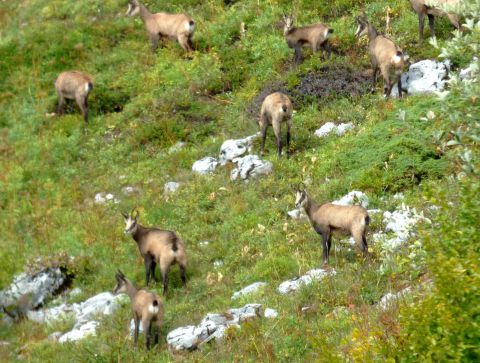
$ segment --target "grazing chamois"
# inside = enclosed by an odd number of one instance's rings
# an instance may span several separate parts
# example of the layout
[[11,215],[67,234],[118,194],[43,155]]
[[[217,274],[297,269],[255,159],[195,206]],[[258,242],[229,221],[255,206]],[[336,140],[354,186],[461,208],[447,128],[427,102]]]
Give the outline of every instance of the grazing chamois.
[[377,79],[377,74],[379,69],[384,79],[384,96],[389,97],[395,82],[392,82],[392,76],[398,84],[398,89],[399,97],[402,98],[402,90],[401,75],[409,57],[403,54],[402,49],[395,45],[394,42],[385,36],[377,33],[377,31],[369,22],[365,16],[357,16],[358,28],[355,35],[358,38],[364,35],[368,35],[369,43],[368,49],[373,69],[373,87],[375,90]]
[[328,203],[319,205],[312,199],[308,195],[303,185],[299,185],[295,190],[296,201],[295,202],[296,208],[304,208],[314,230],[322,236],[323,260],[324,264],[329,262],[329,255],[331,247],[331,236],[333,231],[337,230],[341,230],[350,234],[363,252],[366,258],[368,255],[368,247],[366,237],[366,229],[370,222],[370,218],[366,209],[360,206],[345,206]]
[[460,0],[438,0],[434,1],[422,0],[410,0],[411,5],[414,11],[418,14],[419,26],[419,39],[421,43],[424,38],[424,19],[426,14],[429,20],[430,34],[431,37],[435,37],[434,24],[435,20],[435,16],[447,16],[452,24],[456,29],[460,29],[460,20],[457,14],[447,12],[443,7],[447,7],[452,6],[458,4]]
[[281,157],[282,150],[281,131],[281,122],[287,122],[287,156],[290,156],[290,144],[293,108],[291,101],[286,95],[280,92],[276,92],[267,96],[263,102],[260,115],[259,124],[261,130],[262,136],[261,154],[264,154],[266,135],[268,126],[272,125],[276,139],[278,157]]
[[58,95],[58,99],[57,114],[63,114],[64,111],[65,99],[74,99],[79,107],[86,124],[88,124],[88,98],[89,94],[93,88],[93,79],[88,75],[78,71],[68,71],[60,73],[55,82],[55,88]]
[[170,266],[176,263],[179,263],[181,277],[184,287],[186,284],[186,255],[184,242],[176,233],[172,231],[155,228],[144,227],[138,223],[139,214],[138,210],[134,216],[135,209],[129,214],[122,213],[125,221],[125,234],[131,234],[137,245],[144,260],[146,279],[146,284],[148,287],[150,276],[155,279],[155,268],[157,264],[159,265],[163,281],[163,295],[167,294],[168,288],[168,277]]
[[324,24],[316,24],[299,27],[293,27],[294,18],[293,14],[289,16],[283,15],[284,33],[285,38],[289,47],[295,49],[295,61],[298,63],[302,61],[302,57],[301,48],[305,45],[309,46],[314,53],[321,49],[325,50],[329,55],[331,51],[328,41],[329,38],[333,32],[333,29]]
[[2,311],[16,321],[24,319],[27,315],[27,312],[33,309],[33,297],[31,293],[26,293],[21,295],[17,301],[11,306],[7,308],[0,305],[0,310]]
[[192,37],[195,29],[195,21],[189,16],[182,13],[178,14],[174,14],[163,12],[153,14],[141,3],[137,0],[129,0],[128,11],[127,9],[126,15],[132,17],[139,14],[147,30],[151,43],[153,52],[157,49],[160,38],[168,38],[177,40],[181,47],[186,51],[192,51],[193,49]]
[[143,289],[137,289],[125,276],[119,269],[115,276],[117,283],[113,291],[114,294],[124,293],[128,295],[131,301],[134,320],[134,340],[135,346],[137,346],[139,330],[139,323],[141,322],[143,331],[146,336],[146,348],[150,349],[152,335],[154,335],[154,345],[158,344],[160,331],[163,322],[164,312],[163,304],[158,295]]

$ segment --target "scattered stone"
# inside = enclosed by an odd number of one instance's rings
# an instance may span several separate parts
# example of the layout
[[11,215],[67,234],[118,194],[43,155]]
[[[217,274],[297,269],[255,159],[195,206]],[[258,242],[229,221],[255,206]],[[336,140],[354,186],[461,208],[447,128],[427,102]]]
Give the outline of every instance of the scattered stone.
[[172,181],[164,184],[164,194],[170,194],[175,192],[179,188],[181,184],[177,182]]
[[349,315],[349,311],[347,307],[343,306],[339,306],[335,307],[329,315],[330,315],[333,317],[338,319],[339,318],[345,317]]
[[130,186],[126,186],[122,188],[122,193],[125,195],[130,195],[132,194],[140,191],[140,189],[136,187]]
[[79,340],[89,335],[95,334],[95,330],[99,323],[97,319],[99,316],[110,315],[127,299],[125,295],[114,295],[108,292],[104,292],[92,297],[81,303],[67,304],[63,304],[51,308],[35,311],[28,311],[27,318],[36,322],[41,323],[51,324],[58,321],[63,321],[74,320],[75,324],[72,330],[61,335],[57,340],[61,343]]
[[264,313],[264,317],[269,318],[274,318],[278,317],[278,313],[275,309],[267,308]]
[[336,271],[332,269],[328,270],[323,269],[315,269],[308,271],[305,275],[288,280],[283,282],[279,285],[278,290],[281,294],[287,294],[291,292],[297,291],[301,286],[310,284],[314,281],[320,280],[328,276],[332,276],[336,275]]
[[338,136],[342,136],[348,131],[352,130],[355,126],[351,123],[342,123],[338,125],[332,122],[328,122],[314,132],[315,136],[320,137],[320,138],[328,136],[330,133],[335,132]]
[[121,203],[120,202],[120,200],[115,197],[112,193],[108,193],[102,192],[101,193],[97,193],[94,198],[94,202],[97,204],[105,204],[108,202],[112,202],[115,204]]
[[260,288],[267,285],[267,283],[263,282],[256,282],[252,284],[251,284],[244,288],[239,291],[235,292],[232,297],[232,299],[236,299],[249,294],[257,292]]
[[177,328],[167,334],[167,342],[170,348],[177,351],[182,350],[193,350],[206,343],[214,339],[219,340],[223,339],[227,329],[231,327],[239,327],[239,323],[246,320],[261,317],[261,304],[248,304],[241,308],[235,309],[230,309],[224,314],[207,314],[200,324],[196,326],[191,325]]
[[407,295],[411,293],[411,288],[408,287],[400,291],[395,294],[391,293],[388,293],[381,298],[378,304],[379,307],[383,310],[385,310],[393,306],[397,303],[399,299],[406,297]]
[[210,241],[201,241],[200,243],[199,241],[199,246],[204,247],[208,246],[210,243]]
[[68,281],[66,276],[59,267],[49,267],[31,275],[27,273],[22,273],[16,276],[10,286],[0,292],[0,307],[7,307],[16,304],[22,296],[27,294],[31,296],[29,306],[32,310],[44,304],[48,298],[50,298],[58,292],[64,285]]
[[237,164],[237,167],[231,171],[231,180],[236,180],[239,178],[242,180],[246,180],[252,177],[256,177],[260,175],[268,174],[272,172],[273,166],[269,161],[262,160],[256,155],[248,155],[242,158],[237,158],[232,161]]
[[306,219],[307,217],[303,209],[295,209],[287,212],[288,216],[289,216],[293,219]]
[[69,296],[74,297],[79,296],[83,291],[78,287],[73,289],[69,292]]
[[180,150],[185,147],[186,143],[184,142],[179,141],[173,145],[168,149],[168,153],[171,154],[176,152]]
[[201,175],[205,175],[208,174],[213,173],[218,165],[218,160],[212,157],[206,157],[202,159],[195,162],[192,167],[192,170],[197,173]]
[[368,198],[363,192],[359,191],[352,191],[340,199],[332,202],[332,204],[341,205],[347,206],[350,205],[360,204],[362,207],[367,208],[369,204],[369,200]]
[[386,234],[375,234],[373,238],[377,238],[376,242],[379,242],[384,249],[389,250],[393,250],[408,240],[413,234],[413,227],[421,220],[431,223],[429,219],[424,217],[423,212],[417,213],[416,208],[410,208],[402,203],[401,207],[393,212],[385,211],[383,217],[383,222],[385,225],[385,232],[393,232],[394,236],[388,238]]
[[[412,64],[407,72],[402,75],[402,89],[409,94],[414,94],[434,92],[442,91],[444,89],[447,82],[450,69],[450,61],[447,60],[442,62],[431,60],[422,60],[422,61]],[[398,97],[398,91],[397,87],[393,87],[392,92],[392,97]]]
[[237,158],[252,150],[252,140],[257,137],[261,134],[259,133],[252,135],[247,137],[243,139],[232,140],[228,140],[223,143],[220,149],[220,153],[219,160],[221,165],[225,165],[228,161],[232,161]]
[[213,262],[214,267],[222,267],[224,264],[225,263],[221,260],[217,260]]
[[469,80],[473,78],[474,74],[479,72],[479,66],[480,66],[478,57],[474,56],[472,61],[468,67],[460,71],[459,74],[460,79],[465,80]]

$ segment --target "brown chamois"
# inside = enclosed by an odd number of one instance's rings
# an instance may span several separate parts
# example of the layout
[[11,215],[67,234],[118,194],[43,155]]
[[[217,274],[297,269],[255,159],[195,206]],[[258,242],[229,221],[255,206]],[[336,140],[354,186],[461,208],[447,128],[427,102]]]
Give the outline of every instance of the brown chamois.
[[121,293],[126,293],[129,297],[131,301],[135,327],[134,330],[134,340],[135,346],[137,346],[139,330],[139,323],[141,322],[143,331],[146,337],[146,348],[150,349],[152,335],[154,335],[154,344],[158,345],[160,330],[163,322],[164,312],[163,304],[158,295],[143,289],[137,289],[125,276],[119,269],[115,277],[117,282],[113,292],[115,295]]
[[134,210],[129,214],[123,214],[126,225],[124,230],[125,234],[131,234],[137,245],[144,260],[146,279],[146,284],[148,287],[150,276],[155,279],[155,268],[157,264],[159,265],[163,281],[163,295],[167,294],[168,288],[168,277],[170,266],[176,263],[179,264],[181,277],[184,287],[186,284],[186,255],[184,242],[176,233],[172,231],[155,228],[144,227],[138,223],[139,213],[134,214]]
[[302,61],[302,55],[301,50],[302,46],[306,45],[310,47],[315,54],[321,48],[330,55],[331,51],[328,40],[334,30],[326,25],[321,23],[299,27],[293,27],[294,15],[288,16],[284,14],[283,18],[284,30],[284,35],[289,47],[295,49],[295,61],[298,63]]
[[311,198],[308,196],[304,186],[300,185],[295,190],[296,201],[295,202],[296,208],[303,208],[307,214],[313,228],[316,232],[322,236],[323,260],[324,264],[329,262],[329,255],[331,247],[331,233],[336,230],[341,230],[350,234],[363,252],[366,258],[368,255],[368,248],[367,241],[365,236],[367,227],[370,222],[370,218],[366,209],[360,206],[344,206],[327,203],[319,205]]
[[262,135],[261,155],[263,155],[264,151],[267,129],[269,125],[272,125],[276,139],[278,157],[281,157],[282,150],[281,131],[281,123],[286,121],[287,125],[287,156],[290,156],[290,144],[293,108],[291,101],[286,95],[280,92],[276,92],[267,96],[263,102],[261,108],[259,123]]
[[137,0],[129,0],[127,15],[132,17],[139,14],[147,30],[152,46],[153,52],[157,49],[160,38],[168,38],[177,40],[181,47],[186,51],[193,51],[192,37],[195,29],[195,23],[193,19],[187,15],[182,13],[178,14],[172,14],[164,12],[161,12],[153,14],[141,3]]
[[434,24],[435,20],[435,16],[447,16],[450,21],[455,28],[460,30],[460,21],[459,16],[453,13],[449,13],[445,11],[442,7],[447,6],[452,6],[458,4],[460,0],[438,0],[434,1],[422,0],[410,0],[411,5],[414,11],[418,14],[419,26],[419,39],[421,43],[424,38],[424,19],[426,14],[429,20],[430,34],[431,37],[435,37]]
[[68,71],[60,73],[55,82],[55,88],[58,95],[58,99],[57,114],[63,114],[65,102],[65,99],[74,99],[79,107],[86,124],[88,124],[88,98],[89,94],[93,88],[93,79],[88,75],[78,71]]
[[5,314],[9,316],[16,321],[24,319],[27,315],[27,312],[33,309],[33,297],[31,293],[26,293],[21,295],[17,301],[11,306],[7,308],[2,306],[0,308]]
[[384,79],[384,96],[388,98],[395,83],[390,80],[395,77],[398,85],[398,89],[399,97],[402,98],[402,90],[401,75],[409,57],[403,54],[402,49],[395,45],[394,42],[385,36],[377,33],[376,29],[370,24],[365,16],[357,17],[358,27],[355,36],[359,38],[367,33],[369,41],[369,53],[373,69],[373,89],[375,89],[379,69]]

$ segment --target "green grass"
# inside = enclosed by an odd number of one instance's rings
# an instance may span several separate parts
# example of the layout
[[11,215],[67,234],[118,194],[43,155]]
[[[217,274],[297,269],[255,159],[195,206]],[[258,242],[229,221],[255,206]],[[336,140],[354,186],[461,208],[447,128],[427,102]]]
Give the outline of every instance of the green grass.
[[[408,247],[402,249],[386,274],[378,271],[384,262],[377,246],[372,246],[374,258],[365,264],[357,251],[342,247],[330,257],[337,276],[306,287],[293,296],[281,296],[275,291],[279,283],[321,265],[320,239],[307,223],[290,220],[285,213],[294,207],[291,184],[310,179],[309,192],[320,201],[334,200],[355,189],[368,193],[372,208],[391,210],[400,203],[391,199],[393,194],[404,191],[408,204],[421,210],[426,208],[425,191],[433,185],[449,189],[448,176],[459,170],[457,155],[441,148],[434,134],[449,124],[450,116],[436,97],[426,95],[399,100],[382,100],[380,85],[375,93],[354,97],[332,96],[326,100],[304,100],[295,104],[292,159],[277,159],[272,131],[268,133],[266,158],[273,163],[274,174],[246,183],[229,181],[230,166],[219,168],[214,175],[201,177],[190,172],[194,161],[208,155],[217,156],[222,141],[257,133],[255,98],[265,88],[280,83],[293,90],[303,75],[333,65],[361,71],[370,68],[365,43],[354,40],[355,17],[363,8],[379,28],[384,28],[386,4],[393,10],[391,37],[415,59],[438,56],[439,51],[427,44],[417,46],[417,19],[406,1],[295,1],[299,25],[325,20],[336,30],[332,42],[338,54],[326,60],[305,50],[306,61],[298,67],[292,66],[293,52],[286,46],[279,23],[283,11],[291,11],[291,2],[244,0],[226,8],[221,1],[147,1],[151,10],[183,11],[193,15],[198,27],[194,40],[197,50],[188,56],[172,41],[152,54],[141,20],[124,17],[127,2],[107,1],[27,0],[0,3],[0,169],[0,264],[0,288],[9,284],[13,276],[38,257],[48,257],[63,252],[76,257],[73,286],[83,289],[82,299],[113,288],[115,271],[119,268],[140,287],[144,284],[143,262],[131,237],[124,236],[121,212],[139,206],[141,223],[178,231],[188,245],[188,289],[182,289],[177,267],[172,270],[163,334],[179,326],[198,323],[206,312],[221,312],[232,306],[255,301],[280,311],[277,320],[263,319],[242,325],[241,331],[230,331],[224,344],[211,344],[201,351],[172,355],[164,342],[153,351],[134,350],[128,337],[129,305],[103,320],[97,336],[75,344],[60,345],[45,339],[55,330],[68,330],[69,323],[48,327],[26,321],[0,329],[0,339],[12,342],[8,350],[0,346],[0,358],[5,360],[50,361],[209,361],[384,361],[398,357],[399,312],[381,313],[372,306],[388,291],[419,283],[409,266],[400,260],[408,255]],[[63,117],[47,117],[57,104],[53,84],[58,72],[74,68],[92,74],[96,84],[90,98],[91,118],[87,133],[75,105]],[[355,129],[342,137],[316,138],[312,133],[327,121],[353,122]],[[261,279],[269,286],[257,295],[231,303],[232,292]],[[92,201],[97,192],[112,192],[122,201],[118,204],[97,205]],[[452,29],[447,19],[437,21],[438,43],[444,45]],[[184,183],[173,196],[163,196],[163,183],[174,180]],[[336,317],[330,313],[337,306],[348,306],[349,315]],[[179,141],[187,142],[184,149],[168,154],[168,148]],[[246,39],[237,38],[240,21],[247,23]],[[134,186],[140,191],[127,196],[121,193],[124,186]],[[439,116],[433,121],[420,120],[431,109]],[[380,217],[374,217],[371,231],[382,230]],[[464,55],[454,59],[462,67],[470,58]],[[219,272],[224,276],[220,281],[206,282]],[[312,305],[312,313],[301,313],[301,306]],[[212,265],[217,259],[225,263],[218,269]],[[261,141],[255,140],[254,149],[258,153]],[[198,245],[208,239],[209,246]]]

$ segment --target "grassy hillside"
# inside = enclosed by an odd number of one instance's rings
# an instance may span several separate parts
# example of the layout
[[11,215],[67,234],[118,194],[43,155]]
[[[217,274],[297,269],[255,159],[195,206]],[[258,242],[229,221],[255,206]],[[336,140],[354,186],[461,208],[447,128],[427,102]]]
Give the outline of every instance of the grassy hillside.
[[[195,52],[186,55],[177,43],[169,42],[152,54],[141,19],[124,17],[128,1],[94,0],[25,0],[0,3],[0,190],[0,289],[9,284],[13,276],[38,257],[48,259],[63,252],[75,257],[73,286],[83,289],[76,302],[114,287],[114,272],[119,268],[139,286],[144,284],[143,262],[131,237],[123,235],[123,219],[119,213],[139,206],[141,223],[176,230],[188,244],[188,289],[182,289],[177,267],[172,270],[163,336],[178,326],[198,323],[206,312],[221,312],[234,305],[257,301],[280,312],[276,320],[260,319],[230,333],[224,344],[211,344],[201,351],[171,355],[164,341],[154,351],[133,350],[127,328],[131,313],[128,306],[103,321],[97,336],[78,343],[62,345],[45,340],[52,331],[68,329],[68,325],[48,327],[27,321],[0,329],[0,339],[12,344],[0,350],[1,359],[45,362],[94,361],[278,361],[474,361],[478,356],[478,308],[471,305],[478,297],[478,222],[480,215],[478,169],[478,82],[456,86],[444,101],[433,95],[412,96],[402,100],[382,99],[380,83],[375,94],[370,94],[366,42],[354,39],[355,17],[364,9],[377,27],[384,31],[387,5],[393,19],[388,34],[415,60],[437,57],[446,43],[455,68],[466,66],[478,50],[478,28],[453,45],[447,45],[452,28],[446,19],[437,19],[437,49],[427,42],[418,46],[417,19],[407,1],[293,1],[300,25],[324,20],[335,29],[332,56],[326,59],[305,49],[306,62],[295,68],[292,51],[284,42],[280,21],[282,13],[291,11],[293,2],[241,0],[226,8],[220,0],[144,1],[151,10],[189,13],[196,19]],[[373,258],[365,263],[357,250],[339,246],[336,235],[330,263],[338,275],[307,287],[291,297],[277,294],[278,283],[321,265],[320,239],[307,223],[290,220],[285,212],[295,207],[291,184],[307,180],[310,192],[319,201],[335,200],[352,190],[362,190],[370,197],[370,208],[393,210],[403,202],[392,197],[401,191],[405,204],[423,211],[434,223],[419,226],[420,233],[392,256],[386,256],[377,245],[371,245]],[[268,133],[266,158],[273,163],[273,174],[246,183],[230,181],[230,165],[209,176],[195,176],[190,169],[194,161],[209,155],[217,156],[223,140],[255,134],[260,95],[280,89],[291,94],[295,105],[292,158],[277,159],[272,129]],[[96,84],[89,100],[91,112],[87,131],[74,104],[63,117],[49,117],[57,102],[53,84],[58,73],[72,68],[92,74]],[[400,290],[408,285],[417,290],[412,303],[382,312],[373,306],[387,292]],[[342,137],[316,138],[312,133],[327,121],[354,123],[355,129]],[[257,280],[269,283],[260,293],[232,304],[231,293]],[[327,86],[319,98],[304,93],[303,83],[316,77]],[[95,204],[94,196],[101,191],[115,194],[121,203]],[[170,180],[183,183],[177,193],[164,197],[163,185]],[[380,217],[374,215],[368,238],[384,228]],[[339,80],[354,74],[356,85],[347,91]],[[342,317],[330,314],[338,306],[346,306],[350,313]],[[247,23],[247,36],[241,40],[238,34],[240,22]],[[168,152],[179,140],[186,143],[180,151]],[[136,193],[122,194],[124,186],[135,186]],[[300,307],[314,305],[313,313],[303,314]],[[420,287],[427,281],[435,284],[427,293]],[[429,110],[435,113],[434,119],[424,119]],[[259,153],[259,139],[255,140],[254,153]],[[419,251],[411,248],[418,239]]]

